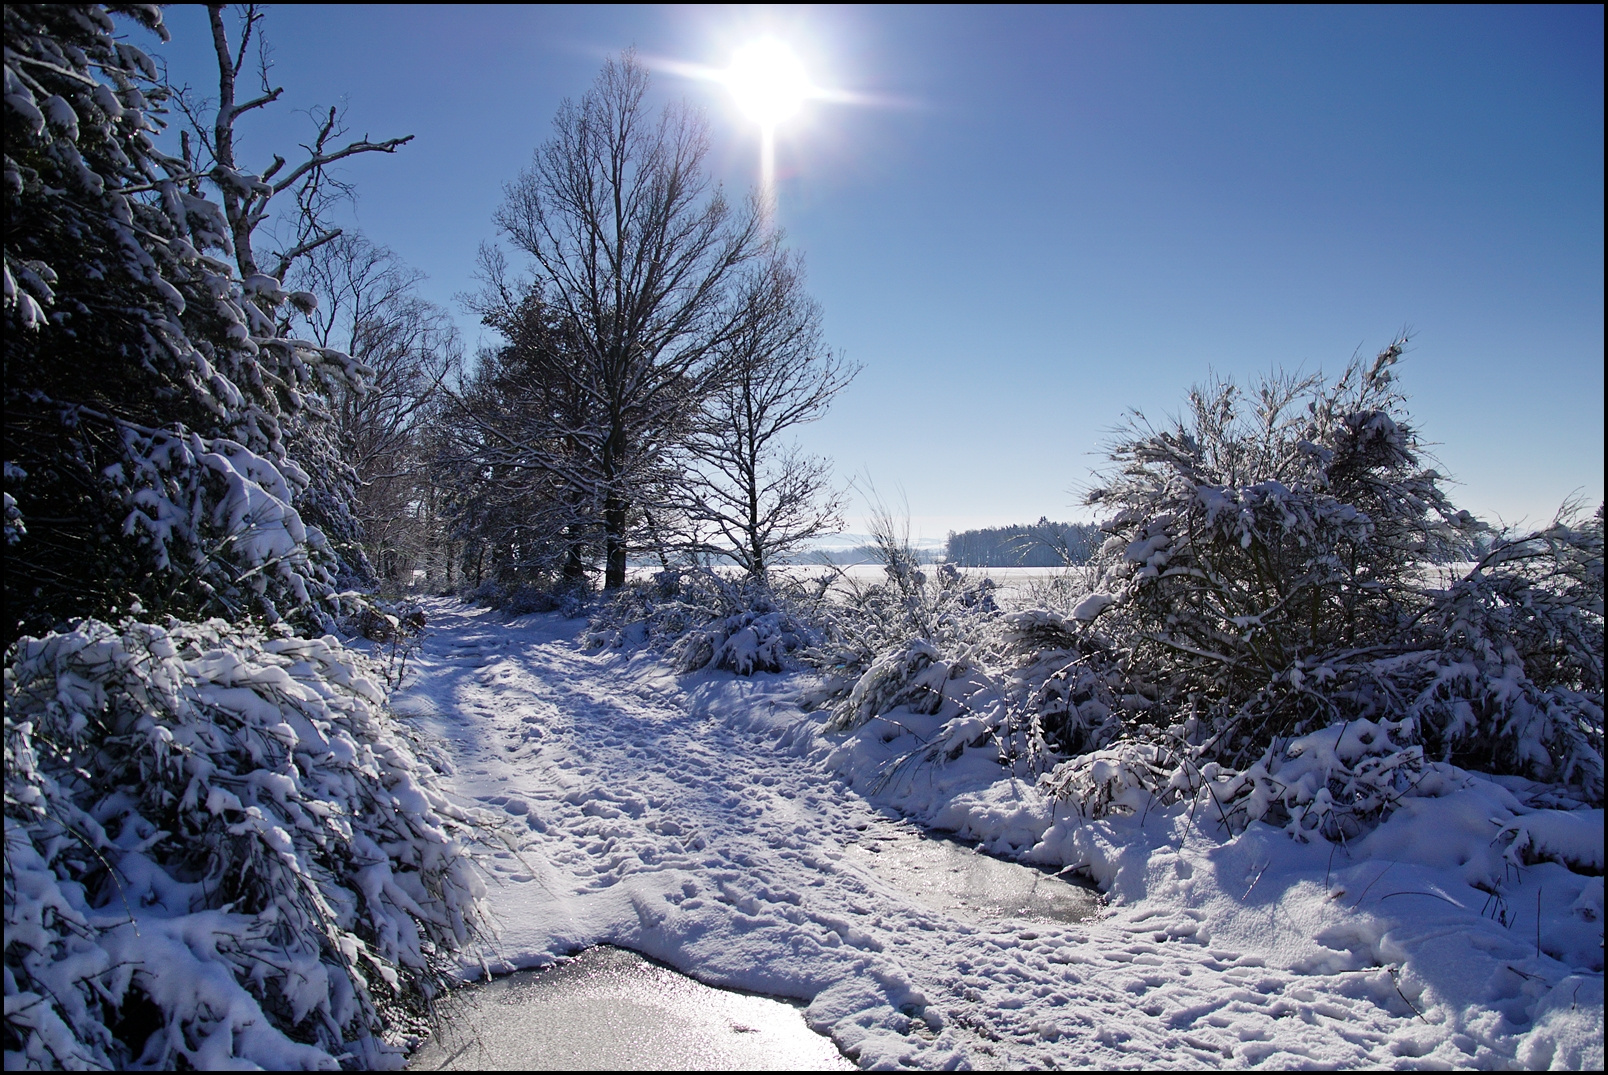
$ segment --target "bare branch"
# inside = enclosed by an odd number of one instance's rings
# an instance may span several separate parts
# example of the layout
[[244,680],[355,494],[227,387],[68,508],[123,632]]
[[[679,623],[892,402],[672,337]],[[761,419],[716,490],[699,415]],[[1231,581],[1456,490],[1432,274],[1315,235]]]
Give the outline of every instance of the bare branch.
[[376,143],[365,139],[350,144],[342,150],[328,154],[320,154],[301,164],[286,177],[273,185],[272,189],[275,194],[280,193],[291,186],[299,179],[314,169],[321,169],[330,164],[359,153],[370,152],[392,153],[399,147],[413,140],[413,134]]
[[325,232],[310,240],[301,242],[289,250],[279,255],[278,264],[274,273],[275,278],[283,280],[297,258],[310,253],[342,235],[344,230],[337,228]]
[[271,89],[272,90],[246,103],[236,106],[234,114],[238,116],[252,110],[277,101],[283,92],[283,87]]

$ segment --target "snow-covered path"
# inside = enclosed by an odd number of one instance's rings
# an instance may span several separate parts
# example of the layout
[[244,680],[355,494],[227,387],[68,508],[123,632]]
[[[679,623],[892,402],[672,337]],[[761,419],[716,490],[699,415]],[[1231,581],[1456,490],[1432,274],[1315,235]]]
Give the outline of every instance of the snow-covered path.
[[[1397,969],[1336,948],[1340,958],[1301,973],[1244,941],[1243,928],[1214,939],[1202,913],[1172,901],[1149,909],[1141,901],[1076,925],[1017,920],[966,921],[928,909],[867,871],[849,847],[890,830],[896,823],[826,769],[817,726],[790,702],[798,687],[783,677],[672,676],[650,658],[582,653],[572,640],[579,623],[542,615],[510,623],[485,610],[436,601],[415,674],[396,699],[397,709],[446,742],[458,770],[449,784],[462,797],[505,812],[518,848],[493,859],[491,901],[502,931],[493,963],[499,970],[538,965],[603,941],[638,950],[712,984],[810,1000],[807,1018],[863,1066],[1098,1067],[1501,1065],[1512,1062],[1475,1037],[1423,1021],[1400,990]],[[1199,861],[1179,855],[1173,869],[1186,879]],[[1289,909],[1276,898],[1258,910],[1273,920]]]

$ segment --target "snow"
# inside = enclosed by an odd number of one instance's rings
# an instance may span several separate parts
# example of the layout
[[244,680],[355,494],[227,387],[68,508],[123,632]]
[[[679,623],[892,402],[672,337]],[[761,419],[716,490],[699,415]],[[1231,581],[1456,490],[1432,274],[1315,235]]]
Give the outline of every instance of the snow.
[[1072,612],[1072,618],[1077,621],[1088,622],[1093,620],[1116,600],[1110,594],[1098,593],[1093,593],[1078,603]]
[[[23,638],[12,648],[5,673],[7,1066],[170,1067],[182,1060],[196,1068],[336,1069],[344,1056],[370,1066],[400,1066],[400,1050],[376,1036],[378,1004],[407,984],[428,997],[430,965],[469,938],[482,888],[462,839],[474,822],[437,790],[435,770],[413,750],[414,739],[385,714],[367,663],[332,637],[306,639],[213,622],[159,626],[128,620],[117,627],[91,620],[41,639]],[[141,995],[160,1008],[161,1024],[119,1030],[133,1057],[122,1055],[109,1027]]]
[[[486,960],[497,970],[538,967],[600,942],[638,950],[711,984],[806,1000],[808,1021],[864,1067],[1602,1067],[1602,814],[1532,806],[1525,788],[1437,765],[1372,833],[1334,845],[1253,820],[1227,834],[1218,818],[1185,806],[1144,808],[1132,787],[1133,808],[1088,820],[1000,761],[981,721],[896,710],[849,733],[824,733],[828,714],[801,712],[796,701],[813,681],[801,674],[676,673],[649,652],[583,651],[574,639],[582,623],[546,613],[507,621],[485,610],[436,600],[415,676],[393,700],[398,713],[442,739],[458,765],[447,790],[502,814],[510,845],[489,860],[490,904],[502,933]],[[1096,880],[1110,901],[1103,917],[1082,923],[971,919],[928,907],[880,880],[853,849],[901,815],[1008,856],[1075,872]],[[1361,744],[1330,730],[1327,750],[1366,761]],[[1094,761],[1118,779],[1123,757]]]

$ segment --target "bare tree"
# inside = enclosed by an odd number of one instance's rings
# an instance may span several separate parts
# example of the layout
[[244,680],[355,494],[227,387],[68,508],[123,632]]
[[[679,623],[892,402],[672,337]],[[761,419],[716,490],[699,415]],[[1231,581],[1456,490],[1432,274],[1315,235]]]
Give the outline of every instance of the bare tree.
[[416,561],[429,557],[438,536],[434,522],[434,500],[420,446],[424,422],[433,415],[444,380],[461,362],[457,331],[446,311],[420,298],[414,289],[424,274],[404,266],[394,254],[359,235],[344,234],[316,247],[296,268],[291,282],[316,296],[318,305],[304,315],[309,333],[320,345],[344,350],[369,371],[361,392],[346,385],[331,386],[329,405],[334,435],[357,480],[353,509],[363,529],[363,544],[380,576],[393,584],[406,584]]
[[811,537],[841,528],[842,493],[831,490],[829,461],[808,455],[786,437],[797,427],[820,418],[835,395],[860,371],[826,349],[821,341],[820,308],[804,294],[799,259],[778,253],[747,281],[742,298],[747,317],[721,351],[726,376],[707,398],[688,442],[689,463],[684,475],[683,514],[700,532],[698,551],[728,558],[759,579],[776,559],[798,549]]
[[[181,132],[181,152],[193,175],[205,174],[220,192],[242,280],[261,273],[252,241],[256,229],[268,218],[271,200],[290,190],[297,205],[289,243],[271,256],[273,264],[267,275],[282,281],[297,259],[342,234],[327,222],[328,209],[350,193],[350,187],[329,172],[329,165],[367,151],[391,153],[414,138],[410,135],[373,143],[367,136],[335,148],[347,132],[339,110],[333,107],[319,120],[311,143],[302,145],[307,157],[286,172],[287,159],[277,154],[260,176],[242,171],[236,159],[235,124],[245,114],[278,101],[284,88],[272,86],[268,75],[271,67],[265,41],[256,29],[266,13],[256,3],[242,6],[238,43],[233,49],[229,43],[223,4],[206,5],[219,72],[219,96],[210,123],[204,115],[211,101],[196,101],[186,89],[177,100],[197,136],[199,151],[191,143],[189,130]],[[254,35],[259,43],[258,67],[259,95],[240,102],[239,82]]]
[[[647,106],[648,73],[630,52],[609,62],[581,102],[566,101],[554,121],[554,137],[537,152],[533,166],[510,185],[495,219],[504,236],[530,258],[535,279],[530,292],[554,310],[573,342],[572,360],[556,371],[595,420],[585,428],[555,428],[588,464],[585,497],[601,505],[606,589],[623,585],[630,527],[643,510],[668,451],[721,373],[721,356],[744,326],[745,311],[734,295],[742,268],[775,248],[756,202],[737,212],[703,171],[708,142],[705,122],[684,104],[670,105],[654,123]],[[551,463],[541,450],[549,438],[539,437],[527,445],[507,445],[520,466],[542,469]]]

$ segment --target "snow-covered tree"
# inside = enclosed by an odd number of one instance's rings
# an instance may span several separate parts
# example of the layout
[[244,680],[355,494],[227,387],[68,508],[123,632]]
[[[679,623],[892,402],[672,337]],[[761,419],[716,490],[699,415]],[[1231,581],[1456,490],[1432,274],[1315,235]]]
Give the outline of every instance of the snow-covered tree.
[[425,749],[383,711],[384,694],[364,660],[321,632],[336,609],[336,555],[299,509],[313,485],[295,453],[327,443],[312,420],[330,391],[357,391],[365,370],[343,353],[284,334],[286,291],[269,275],[236,276],[230,222],[184,159],[162,153],[154,142],[166,93],[147,54],[116,36],[115,13],[166,38],[155,6],[11,5],[4,9],[5,96],[4,365],[5,397],[5,1066],[60,1067],[326,1067],[399,1061],[383,1037],[421,1014],[458,947],[476,931],[478,884],[462,843],[474,820],[441,799]]
[[415,287],[424,274],[403,265],[394,253],[357,234],[341,234],[309,251],[295,265],[289,283],[316,296],[318,305],[303,316],[310,337],[321,345],[339,348],[366,367],[362,391],[344,385],[331,388],[329,403],[331,437],[355,479],[351,500],[366,554],[380,580],[392,588],[407,585],[416,566],[439,571],[444,564],[436,489],[422,448],[428,425],[439,418],[443,382],[460,363],[458,332],[445,311],[419,297]]
[[1104,539],[1096,525],[1053,522],[1042,516],[1036,524],[974,529],[949,533],[944,554],[946,562],[959,566],[980,567],[1059,567],[1086,563]]
[[[166,93],[147,54],[115,37],[107,10],[93,5],[11,5],[5,10],[6,88],[4,355],[8,559],[6,638],[71,617],[138,605],[151,612],[315,620],[329,613],[335,560],[321,532],[306,525],[293,505],[311,482],[287,451],[292,426],[330,384],[354,383],[361,371],[347,356],[282,336],[273,311],[289,297],[270,277],[235,278],[231,265],[207,253],[233,250],[229,223],[217,205],[201,195],[185,162],[160,152],[153,141]],[[155,7],[118,9],[159,36],[165,34]]]
[[[181,154],[198,190],[201,176],[217,192],[232,241],[232,252],[241,279],[265,294],[277,294],[295,267],[344,233],[331,222],[332,210],[352,196],[352,188],[333,167],[356,155],[393,152],[413,139],[411,135],[377,141],[365,137],[341,144],[347,133],[342,109],[331,107],[317,121],[310,141],[291,162],[276,153],[259,173],[245,168],[238,155],[239,126],[245,117],[280,100],[284,87],[272,85],[268,48],[261,26],[266,13],[256,4],[241,5],[237,19],[237,41],[231,45],[225,4],[208,4],[207,13],[218,74],[218,97],[201,97],[187,86],[173,97],[189,124],[181,132]],[[365,554],[361,521],[350,510],[363,483],[331,422],[330,397],[350,396],[351,388],[329,379],[286,424],[286,439],[293,455],[301,461],[311,480],[297,493],[297,507],[306,521],[320,527],[335,554],[338,579],[343,588],[373,584],[373,568]],[[250,68],[249,55],[253,41],[258,45],[256,97],[241,85]],[[301,291],[291,293],[295,309],[311,310],[315,295]],[[288,331],[290,316],[280,316],[281,332]]]
[[[482,298],[483,317],[504,339],[504,346],[484,351],[472,376],[452,394],[444,415],[451,437],[437,455],[438,469],[454,490],[457,525],[477,580],[489,573],[504,587],[539,585],[582,586],[602,549],[604,501],[597,432],[607,424],[596,395],[589,390],[589,369],[567,318],[531,293],[521,298],[495,285]],[[500,279],[493,261],[491,280]]]
[[[332,106],[318,123],[304,159],[288,168],[286,158],[277,154],[258,175],[237,162],[237,123],[247,114],[277,102],[285,90],[271,84],[267,47],[258,27],[267,14],[258,4],[241,5],[238,17],[238,41],[231,47],[224,4],[207,4],[207,11],[219,77],[218,99],[195,97],[187,87],[175,98],[190,124],[180,143],[187,166],[217,189],[233,242],[232,251],[243,281],[262,273],[282,282],[298,260],[343,234],[329,219],[329,210],[352,193],[350,186],[331,171],[331,166],[356,155],[375,152],[391,153],[412,140],[410,135],[375,142],[366,137],[339,145],[347,133],[341,109]],[[259,255],[258,230],[273,219],[275,199],[288,194],[296,206],[285,223],[290,239]],[[254,38],[259,45],[258,74],[261,88],[257,96],[242,100],[241,77],[248,68],[248,52]]]
[[[668,453],[721,373],[721,351],[744,326],[744,309],[735,294],[743,268],[773,251],[777,238],[766,229],[756,201],[736,211],[705,174],[708,134],[703,119],[684,105],[669,105],[655,122],[647,106],[648,74],[633,54],[607,62],[594,87],[578,102],[565,102],[554,122],[554,137],[537,152],[533,166],[509,186],[495,221],[509,242],[528,256],[535,280],[526,288],[511,288],[515,302],[530,296],[554,310],[572,346],[564,373],[592,421],[585,427],[556,430],[587,462],[585,497],[601,505],[606,588],[624,584],[630,525],[651,502]],[[541,470],[548,465],[543,438],[536,443],[509,446],[508,465]]]

